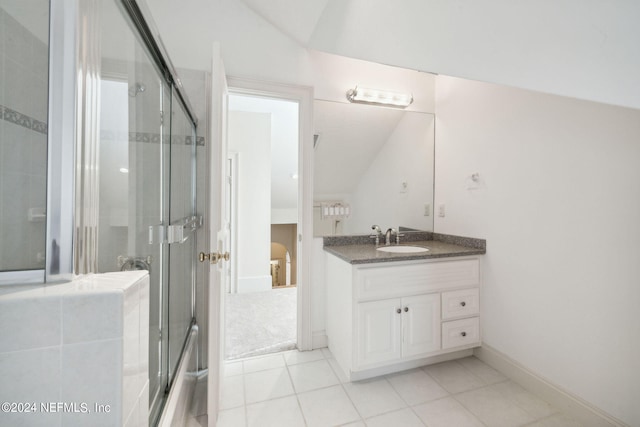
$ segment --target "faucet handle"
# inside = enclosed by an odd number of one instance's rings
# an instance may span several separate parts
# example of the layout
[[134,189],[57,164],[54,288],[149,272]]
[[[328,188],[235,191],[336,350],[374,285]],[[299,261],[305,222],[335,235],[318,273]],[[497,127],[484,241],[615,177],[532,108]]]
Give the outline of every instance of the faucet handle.
[[371,239],[375,239],[375,245],[378,246],[380,241],[380,234],[373,234],[369,236]]
[[396,236],[396,244],[400,244],[400,237],[404,237],[406,235],[403,233],[397,233]]

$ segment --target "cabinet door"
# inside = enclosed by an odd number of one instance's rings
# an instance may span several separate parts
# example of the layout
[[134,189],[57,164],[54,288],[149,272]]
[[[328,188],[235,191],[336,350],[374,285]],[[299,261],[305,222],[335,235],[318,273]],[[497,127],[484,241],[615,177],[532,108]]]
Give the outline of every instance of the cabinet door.
[[403,332],[402,353],[404,358],[422,355],[440,350],[441,346],[440,305],[440,294],[427,294],[402,299]]
[[401,348],[402,314],[397,312],[401,309],[401,299],[392,299],[362,303],[358,304],[357,330],[355,335],[357,339],[357,354],[356,358],[358,367],[397,360],[401,358]]

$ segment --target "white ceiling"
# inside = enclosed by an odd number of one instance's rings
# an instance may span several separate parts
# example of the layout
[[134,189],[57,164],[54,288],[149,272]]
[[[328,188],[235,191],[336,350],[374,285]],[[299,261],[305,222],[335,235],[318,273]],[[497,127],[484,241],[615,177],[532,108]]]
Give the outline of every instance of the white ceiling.
[[312,85],[306,48],[394,66],[504,85],[640,109],[640,51],[636,48],[640,35],[640,1],[603,2],[578,0],[530,1],[484,0],[480,2],[461,0],[403,0],[399,2],[384,0],[201,0],[185,0],[178,6],[173,0],[147,0],[176,65],[184,68],[209,69],[211,61],[211,41],[220,41],[227,70],[230,74],[293,84]]
[[249,8],[286,34],[302,45],[306,45],[311,37],[322,14],[329,0],[273,0],[266,2],[263,0],[242,0]]
[[404,0],[398,3],[382,0],[285,0],[266,2],[259,0],[242,0],[250,8],[281,31],[306,47],[340,55],[418,70],[483,81],[634,108],[640,108],[640,51],[636,48],[640,36],[640,2],[585,2],[581,0],[566,0],[542,2],[522,2],[487,0],[481,2],[425,0]]

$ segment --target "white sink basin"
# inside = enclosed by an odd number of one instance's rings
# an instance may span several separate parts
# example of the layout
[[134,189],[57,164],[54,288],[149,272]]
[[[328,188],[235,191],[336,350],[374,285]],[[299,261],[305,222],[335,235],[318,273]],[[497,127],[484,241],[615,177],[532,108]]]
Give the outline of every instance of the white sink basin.
[[394,253],[417,253],[426,252],[430,250],[427,248],[415,246],[385,246],[377,248],[378,251]]

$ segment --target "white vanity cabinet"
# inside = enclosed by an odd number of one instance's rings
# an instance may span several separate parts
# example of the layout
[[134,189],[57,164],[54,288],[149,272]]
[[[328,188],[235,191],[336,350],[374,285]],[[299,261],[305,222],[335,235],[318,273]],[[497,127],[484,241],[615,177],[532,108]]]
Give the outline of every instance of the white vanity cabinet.
[[428,294],[396,299],[389,299],[359,303],[356,305],[357,317],[355,336],[357,341],[357,366],[364,366],[399,360],[404,357],[411,357],[429,353],[440,349],[440,296],[436,294]]
[[470,257],[377,263],[352,265],[328,253],[326,257],[327,299],[327,332],[329,347],[348,379],[355,380],[410,368],[451,358],[451,353],[480,346],[479,314],[480,259],[476,256]]

